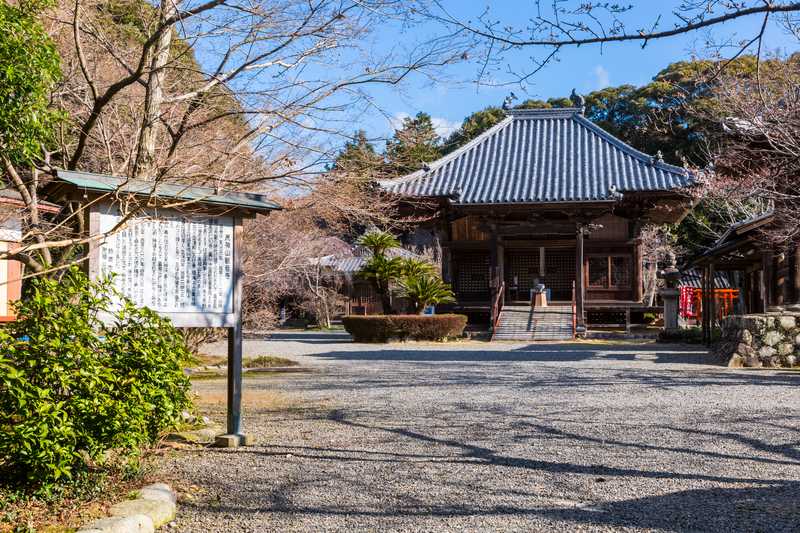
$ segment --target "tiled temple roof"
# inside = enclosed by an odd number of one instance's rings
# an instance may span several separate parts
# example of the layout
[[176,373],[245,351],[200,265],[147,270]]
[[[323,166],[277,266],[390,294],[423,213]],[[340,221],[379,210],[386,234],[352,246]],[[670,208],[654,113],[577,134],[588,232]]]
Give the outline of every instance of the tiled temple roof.
[[405,177],[380,182],[384,189],[404,196],[419,197],[450,197],[454,205],[562,202],[594,202],[615,200],[621,192],[668,191],[689,187],[695,182],[692,176],[686,169],[670,165],[636,150],[597,126],[582,115],[580,107],[557,109],[511,110],[505,119],[456,151]]

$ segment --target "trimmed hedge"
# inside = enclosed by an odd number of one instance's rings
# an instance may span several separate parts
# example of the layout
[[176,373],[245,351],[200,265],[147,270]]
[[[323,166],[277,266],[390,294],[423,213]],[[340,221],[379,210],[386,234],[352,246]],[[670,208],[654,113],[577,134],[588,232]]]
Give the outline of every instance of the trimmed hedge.
[[462,334],[467,322],[467,317],[463,315],[451,314],[443,314],[439,315],[397,315],[363,316],[347,316],[343,318],[343,324],[347,332],[351,334],[356,342],[387,342],[392,339],[405,340],[431,340],[436,341],[459,336]]

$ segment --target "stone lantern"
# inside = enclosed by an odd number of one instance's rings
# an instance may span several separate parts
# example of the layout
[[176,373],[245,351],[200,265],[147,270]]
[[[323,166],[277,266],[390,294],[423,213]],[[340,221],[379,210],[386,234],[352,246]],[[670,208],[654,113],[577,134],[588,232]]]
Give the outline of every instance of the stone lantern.
[[679,329],[679,307],[678,303],[679,299],[679,291],[677,284],[681,278],[681,274],[676,265],[676,259],[674,253],[669,252],[669,265],[663,270],[658,273],[658,277],[666,282],[666,287],[661,289],[659,292],[663,302],[664,308],[663,314],[665,331],[674,331]]

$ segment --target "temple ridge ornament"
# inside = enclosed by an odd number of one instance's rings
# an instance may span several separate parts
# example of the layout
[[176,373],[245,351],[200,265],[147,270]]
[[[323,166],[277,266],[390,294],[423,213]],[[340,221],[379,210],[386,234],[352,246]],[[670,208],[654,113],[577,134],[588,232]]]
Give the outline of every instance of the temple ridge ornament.
[[506,111],[510,110],[512,107],[513,101],[517,100],[517,96],[512,92],[509,93],[509,94],[504,100],[502,104],[502,109]]
[[582,114],[585,107],[585,97],[577,93],[574,87],[570,95],[570,99],[575,107],[580,108]]

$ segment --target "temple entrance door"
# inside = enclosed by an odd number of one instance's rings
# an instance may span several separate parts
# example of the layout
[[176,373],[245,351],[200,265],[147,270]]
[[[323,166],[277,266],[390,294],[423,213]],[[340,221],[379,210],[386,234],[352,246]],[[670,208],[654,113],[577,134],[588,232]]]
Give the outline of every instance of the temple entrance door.
[[490,298],[489,273],[489,253],[482,251],[473,252],[452,252],[453,289],[459,302],[488,302]]
[[524,249],[506,250],[504,268],[504,279],[506,286],[506,298],[511,301],[530,301],[530,290],[534,287],[536,280],[540,278],[539,272],[540,268],[540,253],[538,248],[533,249]]
[[572,297],[573,282],[575,281],[576,258],[574,248],[546,248],[544,264],[545,275],[543,281],[547,288],[551,289],[551,299],[554,301],[571,301]]

